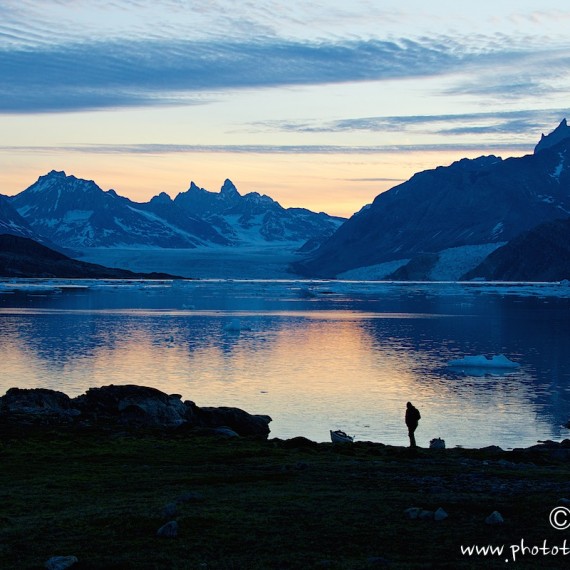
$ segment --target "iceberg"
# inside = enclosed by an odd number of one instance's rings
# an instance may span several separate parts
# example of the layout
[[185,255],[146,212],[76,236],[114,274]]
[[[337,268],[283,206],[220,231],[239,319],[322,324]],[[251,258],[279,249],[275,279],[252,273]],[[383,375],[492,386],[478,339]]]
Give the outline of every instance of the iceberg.
[[475,368],[488,368],[511,369],[517,368],[521,365],[511,360],[502,354],[496,355],[489,358],[484,355],[470,356],[465,356],[464,358],[450,361],[447,365],[450,367]]
[[233,319],[232,321],[226,324],[223,328],[224,331],[229,332],[233,332],[238,333],[242,331],[252,331],[251,327],[242,323],[239,319]]

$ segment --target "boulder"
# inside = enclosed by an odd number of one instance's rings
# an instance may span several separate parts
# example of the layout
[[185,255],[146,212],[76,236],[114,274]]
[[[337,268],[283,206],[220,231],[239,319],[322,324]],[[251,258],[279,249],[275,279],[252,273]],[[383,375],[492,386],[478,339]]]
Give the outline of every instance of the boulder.
[[54,556],[47,560],[44,566],[48,570],[65,570],[70,568],[78,562],[78,558],[74,556]]
[[97,388],[90,388],[85,394],[74,399],[74,403],[81,411],[84,417],[97,423],[112,421],[125,425],[144,426],[175,427],[187,422],[187,409],[179,395],[168,395],[154,388],[134,385],[110,385]]
[[501,514],[497,511],[493,511],[489,516],[485,518],[485,523],[489,525],[499,525],[504,523],[504,520]]
[[228,407],[204,407],[200,408],[196,407],[193,411],[200,426],[217,428],[223,426],[229,428],[241,436],[253,436],[267,438],[270,432],[269,423],[273,420],[268,415],[252,415],[238,408]]
[[157,534],[158,537],[167,538],[176,538],[178,534],[178,525],[177,521],[170,521],[158,529]]
[[449,517],[447,513],[444,509],[440,507],[435,511],[434,516],[434,520],[436,521],[440,521],[444,520]]
[[71,399],[65,394],[61,392],[42,388],[30,389],[10,388],[0,400],[0,416],[3,420],[16,423],[38,423],[52,425],[72,423],[76,417],[80,415],[80,411],[73,407]]

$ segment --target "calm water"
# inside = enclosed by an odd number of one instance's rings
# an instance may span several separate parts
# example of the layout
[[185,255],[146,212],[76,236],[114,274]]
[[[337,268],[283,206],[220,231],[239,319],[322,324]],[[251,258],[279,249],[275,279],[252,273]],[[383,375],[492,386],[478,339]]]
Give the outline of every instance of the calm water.
[[[443,437],[449,446],[473,447],[494,444],[507,448],[534,444],[537,440],[570,437],[570,431],[559,426],[570,419],[570,290],[551,286],[499,286],[443,284],[256,282],[75,282],[0,283],[0,393],[11,387],[48,387],[76,396],[93,386],[128,383],[152,386],[169,393],[178,393],[202,406],[236,406],[252,412],[272,415],[271,436],[284,438],[302,435],[318,441],[328,441],[328,429],[342,429],[360,439],[395,444],[408,443],[403,418],[406,401],[411,400],[423,414],[417,434],[418,445],[427,446],[432,437]],[[469,355],[502,353],[522,365],[513,372],[501,375],[470,371],[455,371],[445,366],[449,360]]]

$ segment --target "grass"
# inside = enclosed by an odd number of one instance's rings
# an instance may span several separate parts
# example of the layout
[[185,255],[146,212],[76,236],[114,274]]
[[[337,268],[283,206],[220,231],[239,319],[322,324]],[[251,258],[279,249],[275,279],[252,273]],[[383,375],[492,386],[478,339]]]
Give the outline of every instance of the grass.
[[[512,462],[512,455],[490,456],[476,450],[410,450],[368,443],[303,445],[273,440],[226,439],[153,433],[114,433],[101,431],[31,431],[24,433],[1,431],[0,458],[0,569],[39,569],[53,555],[76,555],[80,562],[73,569],[305,569],[309,568],[362,569],[379,567],[402,568],[504,568],[512,544],[562,546],[570,531],[556,531],[549,525],[548,515],[561,497],[570,495],[570,464],[563,462],[521,466],[499,462],[502,456]],[[567,568],[570,556],[528,555],[518,558],[516,568]],[[442,522],[407,519],[404,512],[407,507],[444,508],[450,517]],[[504,556],[461,556],[460,545],[505,545]],[[173,518],[179,523],[177,538],[158,538],[157,529]],[[495,510],[501,511],[506,523],[495,527],[484,524],[485,517]]]

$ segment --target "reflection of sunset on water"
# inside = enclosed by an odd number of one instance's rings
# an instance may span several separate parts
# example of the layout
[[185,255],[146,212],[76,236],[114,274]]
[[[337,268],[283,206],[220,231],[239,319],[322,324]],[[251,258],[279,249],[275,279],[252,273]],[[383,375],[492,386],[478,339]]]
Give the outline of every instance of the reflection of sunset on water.
[[[488,346],[501,346],[520,357],[533,352],[524,346],[525,338],[514,339],[513,324],[500,313],[506,308],[496,298],[478,308],[475,296],[465,300],[430,295],[405,301],[415,310],[408,312],[400,294],[391,301],[383,292],[376,300],[368,294],[339,295],[335,293],[303,303],[298,297],[288,297],[288,285],[271,286],[202,284],[186,287],[213,291],[202,299],[204,306],[215,302],[225,310],[182,310],[159,308],[134,308],[137,304],[172,303],[168,289],[128,293],[128,303],[113,296],[112,308],[99,308],[100,299],[70,295],[68,302],[74,309],[54,308],[53,303],[63,304],[61,296],[40,301],[50,307],[0,309],[0,351],[3,391],[12,386],[52,388],[76,397],[92,386],[129,383],[155,387],[167,393],[177,393],[201,406],[234,406],[273,417],[271,436],[284,438],[302,435],[320,441],[328,439],[328,429],[343,429],[359,439],[406,445],[407,435],[403,421],[404,404],[410,400],[423,412],[417,433],[418,444],[426,446],[431,438],[443,437],[449,445],[477,446],[495,444],[510,446],[528,445],[553,436],[553,397],[547,384],[538,382],[527,365],[507,376],[452,375],[444,365],[461,350],[486,352]],[[266,307],[262,310],[234,310],[232,304]],[[488,318],[500,319],[490,331]],[[562,358],[559,344],[555,344],[556,359]],[[86,302],[91,309],[78,308]],[[396,310],[386,310],[391,302]],[[368,310],[353,310],[361,305]],[[460,316],[457,309],[468,311]]]

